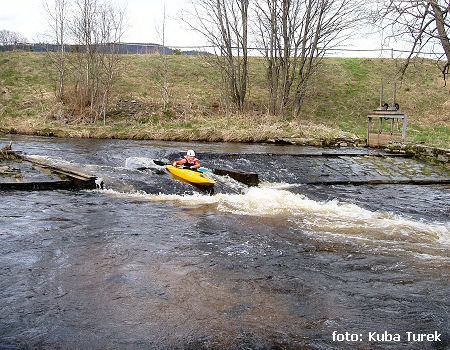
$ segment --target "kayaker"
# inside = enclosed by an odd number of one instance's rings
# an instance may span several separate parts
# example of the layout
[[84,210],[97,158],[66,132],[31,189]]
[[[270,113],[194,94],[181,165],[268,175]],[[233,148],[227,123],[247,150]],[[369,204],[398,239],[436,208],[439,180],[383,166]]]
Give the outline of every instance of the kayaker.
[[177,161],[173,162],[173,166],[180,168],[188,168],[194,170],[196,170],[201,167],[198,159],[196,158],[195,153],[193,150],[188,150],[186,155],[181,159]]

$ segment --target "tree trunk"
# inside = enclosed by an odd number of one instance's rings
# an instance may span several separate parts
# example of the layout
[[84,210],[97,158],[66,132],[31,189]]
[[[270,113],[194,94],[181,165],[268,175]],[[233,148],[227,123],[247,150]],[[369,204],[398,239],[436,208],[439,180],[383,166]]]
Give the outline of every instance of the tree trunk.
[[[450,64],[450,42],[445,27],[445,21],[443,13],[441,9],[437,3],[437,0],[429,0],[432,7],[434,14],[436,25],[437,30],[439,35],[439,39],[441,43],[445,53],[447,60],[447,62],[443,69],[444,80],[446,79],[446,75],[448,75],[449,68]],[[450,8],[450,3],[449,6]]]

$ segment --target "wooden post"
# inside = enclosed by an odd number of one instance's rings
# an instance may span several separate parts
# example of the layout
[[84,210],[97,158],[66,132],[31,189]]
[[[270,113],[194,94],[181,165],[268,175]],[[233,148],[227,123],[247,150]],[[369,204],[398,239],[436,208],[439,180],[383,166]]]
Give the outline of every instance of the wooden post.
[[394,108],[396,101],[396,82],[394,82],[393,97],[392,107]]
[[380,93],[380,101],[379,108],[382,109],[383,100],[384,96],[384,85],[382,80],[381,84]]

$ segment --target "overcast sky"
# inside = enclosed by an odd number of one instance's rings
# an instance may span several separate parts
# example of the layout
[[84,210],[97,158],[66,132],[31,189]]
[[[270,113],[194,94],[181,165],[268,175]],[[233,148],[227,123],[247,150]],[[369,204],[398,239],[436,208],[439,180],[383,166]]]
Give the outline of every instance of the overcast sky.
[[[161,26],[163,14],[164,2],[166,2],[166,42],[175,45],[200,45],[205,43],[201,36],[187,28],[187,26],[178,20],[181,15],[189,6],[189,0],[113,0],[113,2],[126,9],[127,24],[124,41],[131,42],[139,42],[146,43],[159,41],[159,36],[156,28]],[[48,29],[46,14],[43,8],[43,0],[0,0],[0,29],[5,29],[18,32],[24,36],[30,41],[39,41]]]
[[[191,30],[179,19],[182,13],[189,11],[189,0],[110,0],[118,5],[126,9],[127,26],[123,42],[153,43],[160,42],[160,37],[156,28],[161,27],[164,2],[166,5],[166,43],[172,46],[193,46],[206,44],[202,36]],[[45,41],[44,35],[48,28],[46,16],[43,6],[43,0],[0,0],[0,29],[6,29],[18,32],[24,36],[31,42]],[[374,49],[381,47],[381,39],[376,35],[368,36],[364,34],[347,43],[350,48],[363,49]],[[352,52],[350,56],[361,56],[365,55]]]

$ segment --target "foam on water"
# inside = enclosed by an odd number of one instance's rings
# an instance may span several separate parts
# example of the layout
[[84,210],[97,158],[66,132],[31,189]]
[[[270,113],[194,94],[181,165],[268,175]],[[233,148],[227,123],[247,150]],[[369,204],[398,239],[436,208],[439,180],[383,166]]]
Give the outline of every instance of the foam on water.
[[262,187],[248,189],[245,194],[219,194],[212,196],[198,194],[192,195],[168,195],[164,194],[154,195],[143,193],[121,193],[111,190],[106,191],[114,196],[127,197],[132,197],[136,199],[177,203],[185,206],[214,205],[218,211],[242,215],[269,217],[280,217],[291,222],[300,229],[321,233],[331,233],[341,235],[367,238],[371,240],[381,240],[425,244],[430,244],[450,245],[450,223],[430,222],[419,221],[388,212],[371,211],[354,204],[342,202],[336,199],[329,201],[315,201],[305,196],[277,188]]

